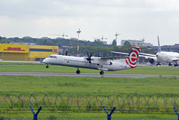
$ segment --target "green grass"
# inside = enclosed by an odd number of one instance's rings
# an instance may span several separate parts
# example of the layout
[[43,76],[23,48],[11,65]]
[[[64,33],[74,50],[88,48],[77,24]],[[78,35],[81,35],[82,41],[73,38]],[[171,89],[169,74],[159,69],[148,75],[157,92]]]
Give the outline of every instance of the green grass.
[[[44,113],[43,110],[42,108],[42,111],[39,113],[38,117],[43,117],[41,118],[46,117],[102,117],[106,118],[106,116],[107,116],[105,112],[99,113]],[[177,120],[177,115],[160,114],[119,114],[115,112],[112,114],[112,118],[115,117],[131,117],[138,118],[136,117],[149,118],[176,118]],[[6,114],[0,114],[0,118],[3,117],[33,117],[32,112],[23,112],[25,113],[10,114],[12,113]]]
[[[103,77],[99,78],[77,77],[45,77],[23,76],[0,76],[0,99],[7,94],[14,95],[18,95],[21,93],[28,93],[39,92],[48,93],[52,92],[59,93],[70,93],[68,94],[79,93],[84,95],[91,94],[101,94],[106,96],[112,94],[117,94],[121,93],[132,94],[130,93],[136,94],[151,95],[158,94],[162,94],[179,95],[179,78],[175,77],[165,77],[133,78],[105,78]],[[9,72],[60,72],[64,73],[68,71],[70,73],[75,73],[76,68],[68,67],[56,66],[52,66],[48,69],[45,68],[45,66],[39,66],[33,64],[33,66],[29,66],[25,65],[21,66],[11,65],[0,65],[0,71]],[[164,75],[179,75],[179,69],[171,67],[167,68],[157,67],[152,68],[138,68],[120,71],[110,72],[105,72],[105,74],[143,74]],[[59,116],[83,117],[87,117],[91,116],[98,117],[106,117],[106,113],[63,113],[52,113],[44,109],[39,115],[39,117]],[[161,114],[122,114],[117,112],[112,115],[114,117],[158,117],[177,118],[177,115]],[[8,116],[17,117],[28,117],[32,116],[32,112],[10,112],[5,113],[0,113],[0,117],[3,116],[10,117]],[[84,69],[80,69],[82,73],[97,73],[100,71],[94,70]],[[36,94],[39,98],[41,95]]]
[[175,77],[157,77],[151,78],[153,77],[145,78],[106,78],[102,77],[100,78],[78,77],[44,77],[24,76],[0,76],[1,83],[0,86],[0,91],[4,93],[9,93],[14,92],[20,94],[18,93],[25,92],[31,92],[35,91],[47,93],[50,92],[62,92],[75,93],[73,92],[82,93],[108,94],[121,93],[125,93],[130,94],[128,93],[147,94],[151,95],[156,94],[179,94],[179,78]]
[[[59,93],[67,93],[72,94],[77,92],[83,95],[86,95],[90,93],[94,95],[97,94],[101,94],[105,96],[112,94],[126,93],[127,94],[134,93],[146,95],[162,94],[166,94],[177,95],[179,94],[179,78],[175,77],[169,77],[165,78],[161,77],[155,78],[134,78],[136,79],[130,78],[102,78],[104,77],[98,78],[76,77],[44,77],[24,76],[0,76],[1,83],[0,86],[0,97],[2,97],[7,94],[9,94],[12,96],[16,95],[20,95],[20,93],[29,93],[38,92],[47,93],[47,94],[52,92]],[[79,117],[77,116],[83,117],[87,117],[92,116],[96,117],[100,116],[101,117],[106,116],[105,112],[101,113],[67,113],[63,112],[63,114],[55,112],[56,113],[49,112],[45,107],[39,116],[39,117],[52,116],[50,117],[56,116],[60,117],[64,116]],[[134,117],[162,117],[162,115],[154,114],[122,114],[121,112],[117,112],[112,116],[115,117],[123,117],[127,116]],[[27,117],[32,116],[32,113],[27,111],[16,112],[9,111],[9,112],[1,114],[0,115],[1,116],[12,117],[16,116],[17,117]],[[34,95],[40,99],[44,95],[40,94],[39,94]],[[167,113],[165,117],[177,117],[174,115],[167,115]],[[56,96],[50,95],[53,96],[48,98],[51,99],[49,98],[55,99]],[[29,110],[29,105],[25,108]],[[26,98],[26,95],[24,94],[24,98]]]
[[[28,66],[24,65],[22,66],[8,65],[4,65],[0,66],[0,72],[45,72],[62,73],[76,73],[76,71],[77,69],[73,67],[57,66],[51,66],[47,69],[44,64],[43,64],[39,66],[37,65]],[[105,74],[143,74],[160,75],[179,75],[179,70],[178,68],[170,67],[165,68],[161,67],[151,67],[147,68],[143,67],[144,68],[137,68],[125,70],[117,71],[105,71]],[[95,70],[80,68],[81,73],[99,73],[99,70]]]

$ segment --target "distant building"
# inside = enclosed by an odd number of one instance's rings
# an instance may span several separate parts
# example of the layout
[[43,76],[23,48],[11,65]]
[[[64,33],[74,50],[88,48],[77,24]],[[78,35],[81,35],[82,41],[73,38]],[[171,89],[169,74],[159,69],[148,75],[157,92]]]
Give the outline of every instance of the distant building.
[[26,37],[22,37],[25,38],[33,38],[29,36],[24,36]]
[[55,38],[56,40],[59,39],[64,39],[62,37],[59,37]]
[[41,39],[49,39],[51,38],[45,37],[41,37]]
[[123,46],[126,41],[128,41],[131,45],[138,46],[152,46],[154,45],[150,43],[146,43],[144,42],[145,40],[143,38],[142,40],[121,40],[121,46]]
[[74,48],[71,46],[63,46],[59,48],[59,53],[63,55],[67,54],[65,53],[68,52],[69,47],[70,48]]
[[27,43],[29,42],[24,43],[20,42],[21,43],[15,42],[11,42],[8,44],[16,44],[29,45],[36,45],[36,43]]
[[[161,50],[164,51],[168,51],[179,52],[179,44],[176,44],[172,45],[165,45],[161,46]],[[153,48],[155,54],[156,53],[158,52],[158,46],[153,46],[150,48]]]
[[39,61],[45,58],[46,58],[52,54],[58,54],[59,48],[58,46],[52,46],[40,45],[18,44],[0,44],[0,59],[5,60],[11,60],[15,61],[13,60],[22,61]]
[[79,40],[76,38],[70,38],[70,40]]
[[107,41],[100,41],[104,44],[107,44]]

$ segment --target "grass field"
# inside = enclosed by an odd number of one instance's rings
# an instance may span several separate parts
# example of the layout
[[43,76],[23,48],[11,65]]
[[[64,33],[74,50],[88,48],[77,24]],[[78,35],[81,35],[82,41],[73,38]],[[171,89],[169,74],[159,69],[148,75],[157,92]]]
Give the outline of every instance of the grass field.
[[[18,66],[20,65],[4,65],[0,66],[0,72],[46,72],[63,73],[67,73],[65,72],[72,73],[76,73],[76,71],[77,69],[72,67],[56,66],[50,66],[47,70],[47,67],[46,69],[44,64],[44,66],[40,65],[40,66],[36,65],[30,66],[24,65]],[[105,71],[105,74],[143,74],[160,75],[179,75],[179,68],[169,67],[164,67],[166,68],[160,67],[151,67],[145,68],[147,67],[143,67],[141,68],[137,68],[125,70],[117,71]],[[81,73],[99,73],[99,70],[95,70],[80,68]]]
[[0,76],[1,83],[0,86],[0,91],[4,93],[13,93],[13,92],[18,94],[25,91],[26,92],[32,92],[37,91],[46,93],[51,92],[61,92],[74,93],[74,92],[86,94],[86,93],[99,94],[107,95],[117,93],[124,93],[131,94],[129,93],[144,94],[150,95],[157,94],[174,94],[178,95],[179,93],[179,78],[175,77],[161,77],[151,78],[153,77],[145,78],[106,78],[102,77],[100,78],[78,77],[43,77],[23,76]]
[[[2,98],[5,94],[18,95],[23,92],[27,93],[40,92],[47,93],[51,92],[62,93],[67,93],[71,94],[75,93],[86,94],[99,94],[106,95],[124,93],[129,94],[133,93],[136,94],[151,95],[158,94],[162,94],[179,95],[179,78],[175,77],[142,78],[106,78],[102,77],[100,78],[78,77],[45,77],[23,76],[0,76],[0,97]],[[50,68],[46,70],[45,66],[37,66],[39,65],[32,66],[22,65],[24,66],[8,65],[1,65],[0,70],[2,72],[15,72],[13,71],[20,72],[60,72],[64,73],[67,71],[73,74],[76,70],[76,68],[57,66],[50,66]],[[121,71],[109,72],[105,72],[105,74],[111,73],[114,74],[142,74],[165,75],[179,75],[179,69],[171,67],[167,68],[157,67],[152,68],[138,68]],[[106,113],[62,113],[64,114],[58,113],[49,113],[47,114],[43,112],[38,117],[49,116],[79,116],[83,117],[96,116],[106,116]],[[112,115],[116,117],[119,116],[124,117],[128,116],[137,117],[176,117],[176,115],[160,114],[120,114],[115,113]],[[0,111],[0,116],[32,116],[31,112],[27,112],[25,115],[22,111],[15,114],[7,113],[1,113]],[[97,73],[100,71],[85,69],[80,69],[82,73]]]
[[[80,118],[85,117],[104,117],[104,120],[106,120],[107,117],[105,116],[107,116],[105,112],[101,113],[43,113],[43,111],[41,111],[38,116],[39,117],[43,117],[41,118],[48,117],[57,117],[55,116],[62,117],[80,117],[78,118],[82,117]],[[160,114],[118,114],[114,112],[112,115],[112,120],[114,116],[115,117],[122,117],[120,118],[124,117],[129,118],[126,120],[130,120],[130,118],[133,118],[134,119],[139,117],[144,118],[144,120],[146,119],[145,118],[172,118],[177,120],[177,115]],[[24,112],[26,113],[21,113],[11,114],[11,113],[3,115],[0,114],[0,118],[3,117],[33,117],[32,113],[30,112]],[[67,120],[69,120],[68,118]]]

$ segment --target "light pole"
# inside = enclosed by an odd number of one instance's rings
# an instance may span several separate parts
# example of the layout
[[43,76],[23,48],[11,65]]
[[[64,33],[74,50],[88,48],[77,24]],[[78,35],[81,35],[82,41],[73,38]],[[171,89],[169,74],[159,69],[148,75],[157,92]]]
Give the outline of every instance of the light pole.
[[81,33],[80,28],[77,32],[78,36],[77,49],[77,57],[79,57],[79,34]]
[[117,34],[117,31],[115,35],[116,37],[116,46],[117,44],[117,36],[122,34]]

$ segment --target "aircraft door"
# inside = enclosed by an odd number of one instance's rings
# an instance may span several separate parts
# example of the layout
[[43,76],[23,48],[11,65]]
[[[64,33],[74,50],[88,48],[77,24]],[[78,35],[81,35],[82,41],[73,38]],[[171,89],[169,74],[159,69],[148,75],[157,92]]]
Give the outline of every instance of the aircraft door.
[[58,62],[62,64],[63,62],[63,58],[64,57],[60,56],[59,55]]

